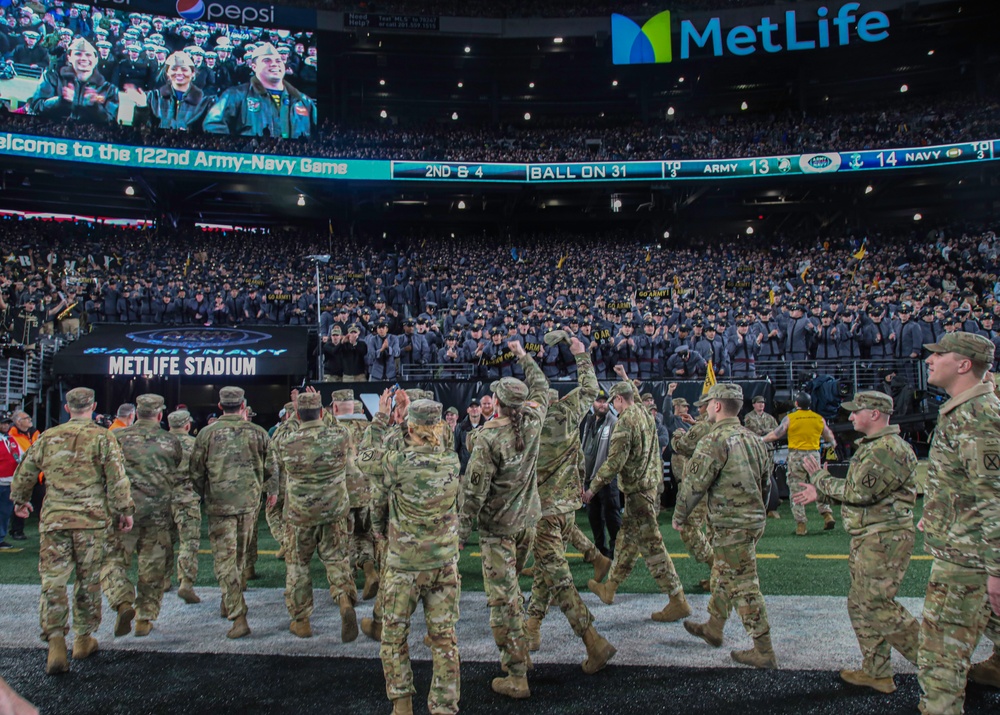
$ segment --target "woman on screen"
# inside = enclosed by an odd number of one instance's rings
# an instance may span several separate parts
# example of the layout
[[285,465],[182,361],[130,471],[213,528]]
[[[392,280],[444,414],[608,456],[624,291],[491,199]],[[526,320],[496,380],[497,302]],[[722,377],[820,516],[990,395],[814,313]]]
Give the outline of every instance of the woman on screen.
[[92,44],[83,38],[77,38],[69,44],[67,65],[57,69],[51,69],[43,74],[29,104],[31,113],[49,119],[94,123],[107,123],[115,120],[118,108],[118,89],[97,71],[98,53]]
[[213,103],[213,99],[192,82],[195,71],[194,62],[189,54],[180,50],[167,57],[165,67],[168,84],[158,87],[147,94],[136,87],[132,93],[136,100],[136,121],[149,123],[162,129],[192,132],[200,132],[205,115]]

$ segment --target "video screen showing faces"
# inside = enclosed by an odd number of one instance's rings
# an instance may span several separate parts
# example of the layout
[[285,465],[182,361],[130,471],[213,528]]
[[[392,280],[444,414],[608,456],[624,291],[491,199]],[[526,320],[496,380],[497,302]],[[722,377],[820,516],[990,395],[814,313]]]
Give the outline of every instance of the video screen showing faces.
[[173,131],[290,138],[308,137],[317,123],[315,96],[317,76],[317,52],[312,33],[201,22],[53,0],[0,0],[0,109],[60,122],[115,123]]

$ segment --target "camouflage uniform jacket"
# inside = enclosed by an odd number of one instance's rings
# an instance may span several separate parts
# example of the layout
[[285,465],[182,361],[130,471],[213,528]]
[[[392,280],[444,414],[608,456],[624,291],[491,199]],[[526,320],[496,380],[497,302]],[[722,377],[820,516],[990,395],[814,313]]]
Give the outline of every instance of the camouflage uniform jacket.
[[428,445],[416,446],[405,444],[401,450],[385,448],[388,423],[384,417],[377,416],[369,428],[369,443],[380,447],[366,449],[359,454],[358,465],[361,470],[379,483],[379,489],[387,495],[389,516],[387,562],[390,568],[406,571],[423,571],[440,568],[458,561],[459,549],[457,501],[460,487],[460,461],[456,452],[443,444],[435,447]]
[[915,474],[917,459],[912,449],[899,435],[899,425],[891,425],[877,433],[859,440],[858,449],[851,462],[846,479],[836,478],[824,469],[814,474],[811,480],[818,490],[821,503],[841,502],[845,530],[853,536],[861,536],[883,531],[900,530],[913,530],[913,510],[916,500]]
[[269,441],[267,431],[235,414],[223,414],[216,422],[200,431],[191,454],[190,467],[196,491],[205,497],[206,513],[215,516],[232,516],[254,512],[259,509],[264,477],[264,462]]
[[549,406],[540,436],[537,469],[538,492],[543,516],[557,515],[574,511],[580,507],[582,482],[580,423],[593,403],[599,388],[593,365],[589,356],[585,353],[576,356],[579,386],[561,399]]
[[687,466],[686,476],[679,490],[673,521],[684,523],[702,498],[707,499],[708,522],[715,529],[762,529],[766,522],[765,506],[769,490],[772,461],[761,439],[740,424],[738,417],[729,417],[716,421],[708,433],[699,443]]
[[337,424],[347,429],[351,437],[351,450],[348,462],[347,475],[348,490],[351,504],[351,508],[362,508],[370,505],[372,497],[371,480],[356,466],[356,457],[359,446],[370,423],[363,415],[352,414],[337,417]]
[[765,411],[759,415],[754,411],[750,411],[744,417],[744,426],[749,430],[762,438],[775,429],[778,425],[776,418]]
[[[366,429],[359,448],[359,453],[378,448],[383,450],[402,451],[405,446],[402,430],[402,426],[397,424],[389,426],[386,418],[377,413],[372,423],[380,422],[380,430]],[[388,506],[388,495],[381,484],[382,478],[381,472],[376,472],[371,480],[372,494],[370,509],[373,532],[383,535],[387,534],[389,521]],[[369,465],[370,469],[375,470],[375,465]],[[377,435],[381,442],[374,441]]]
[[265,460],[265,476],[264,491],[269,496],[278,496],[278,505],[283,504],[284,497],[286,490],[286,476],[278,455],[278,448],[281,441],[299,428],[300,423],[297,417],[291,417],[279,425],[270,439]]
[[712,424],[702,415],[689,429],[676,431],[671,441],[671,446],[673,450],[672,465],[672,473],[679,484],[684,478],[688,461],[693,454],[701,439],[711,430]]
[[347,462],[352,446],[350,434],[340,425],[327,426],[321,419],[301,423],[296,431],[288,433],[277,445],[277,457],[286,476],[286,485],[284,514],[289,523],[307,527],[336,523],[348,516],[350,506],[346,478]]
[[176,436],[162,429],[159,423],[153,420],[139,419],[131,426],[110,433],[119,441],[135,507],[135,519],[138,524],[148,520],[169,520],[171,512],[170,506],[177,472],[184,456],[182,444]]
[[182,430],[178,431],[170,430],[180,441],[183,452],[182,460],[175,473],[175,478],[173,486],[173,499],[176,504],[184,505],[200,503],[200,499],[195,491],[190,472],[190,456],[196,439]]
[[925,546],[934,557],[969,568],[985,569],[990,576],[1000,577],[1000,402],[989,385],[981,384],[952,398],[941,406],[936,430],[931,444],[923,515],[925,531]]
[[65,423],[45,431],[26,453],[15,473],[11,489],[11,500],[18,505],[29,502],[33,487],[37,484],[39,472],[45,471],[47,490],[40,516],[40,531],[70,529],[102,529],[107,527],[111,519],[121,515],[133,515],[134,506],[119,444],[107,430],[84,418],[74,418]]
[[662,478],[662,464],[655,425],[652,417],[640,404],[634,404],[622,411],[612,432],[607,458],[591,482],[590,490],[594,494],[607,485],[617,476],[621,493],[628,494],[656,489]]
[[478,518],[480,533],[496,536],[511,536],[537,523],[541,515],[541,510],[537,487],[536,463],[539,447],[539,440],[548,408],[548,380],[529,354],[519,360],[529,392],[523,407],[521,430],[525,449],[520,453],[515,450],[515,441],[509,418],[503,417],[488,421],[478,433],[466,472],[467,480],[464,486],[464,501],[461,515],[460,538],[463,543],[467,541],[474,520]]

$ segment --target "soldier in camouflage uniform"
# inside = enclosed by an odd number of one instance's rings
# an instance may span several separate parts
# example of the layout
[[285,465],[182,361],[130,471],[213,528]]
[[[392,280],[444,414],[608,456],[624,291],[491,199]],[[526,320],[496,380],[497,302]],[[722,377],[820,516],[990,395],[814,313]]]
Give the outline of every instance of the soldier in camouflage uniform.
[[612,405],[620,415],[612,433],[607,459],[598,471],[582,498],[586,503],[617,476],[625,504],[622,527],[609,577],[605,584],[591,579],[587,586],[607,604],[613,603],[617,588],[630,574],[640,554],[645,558],[647,568],[662,592],[671,598],[665,607],[650,616],[656,622],[675,622],[691,613],[681,583],[665,545],[657,521],[658,507],[657,484],[662,481],[662,461],[653,417],[636,401],[637,393],[631,382],[623,381],[615,384],[610,391]]
[[40,472],[44,471],[47,487],[39,522],[39,574],[41,579],[40,624],[42,640],[48,642],[47,674],[65,673],[69,669],[65,637],[68,633],[69,607],[66,590],[69,579],[75,577],[73,600],[74,659],[84,659],[97,650],[98,644],[91,634],[97,631],[101,620],[101,594],[99,578],[107,530],[114,523],[122,533],[132,529],[134,506],[118,443],[108,431],[93,422],[94,392],[86,387],[67,391],[65,408],[70,416],[70,421],[45,431],[26,453],[14,474],[10,497],[18,516],[27,519],[31,509],[30,498]]
[[804,465],[812,483],[799,484],[802,490],[793,497],[798,503],[806,504],[819,499],[842,504],[842,516],[845,529],[852,537],[850,552],[851,585],[847,602],[849,615],[862,652],[863,660],[861,670],[841,670],[840,677],[848,683],[869,687],[884,693],[895,692],[890,648],[894,646],[911,662],[916,664],[919,624],[895,598],[908,567],[915,540],[913,510],[916,500],[915,475],[917,460],[912,448],[899,436],[899,426],[887,424],[894,408],[892,398],[885,393],[871,391],[854,394],[854,399],[840,406],[851,413],[850,418],[855,430],[865,435],[859,442],[845,479],[835,478],[814,459],[807,458]]
[[[223,592],[220,614],[234,622],[226,637],[238,638],[251,634],[246,617],[247,607],[242,592],[246,585],[243,579],[251,534],[257,527],[257,517],[264,481],[264,463],[269,440],[266,431],[245,419],[246,404],[243,389],[236,387],[225,387],[220,390],[220,408],[223,413],[219,419],[199,432],[190,459],[190,468],[196,491],[204,497],[216,578]],[[272,506],[277,495],[267,497]]]
[[[183,459],[183,449],[179,439],[160,427],[164,403],[162,395],[144,394],[136,398],[136,421],[130,426],[111,432],[120,445],[135,505],[134,530],[120,537],[109,533],[105,562],[101,572],[101,584],[109,603],[120,612],[133,606],[136,613],[135,636],[141,637],[149,634],[160,610],[164,581],[168,572],[167,554],[170,549],[171,504],[177,472]],[[134,553],[138,561],[138,587],[134,588],[127,575]],[[115,636],[125,635],[129,630],[122,624],[122,628],[116,627]]]
[[[194,591],[193,587],[197,578],[201,528],[201,514],[200,499],[194,488],[189,468],[190,456],[195,440],[190,434],[192,423],[191,414],[186,410],[178,410],[168,414],[168,423],[171,433],[179,439],[183,450],[183,457],[176,474],[171,505],[172,520],[175,525],[179,546],[177,561],[177,573],[180,584],[177,595],[188,604],[200,603],[201,599]],[[172,557],[168,562],[168,572],[172,563]]]
[[[983,379],[994,358],[994,343],[981,335],[958,331],[944,335],[939,342],[927,345],[928,384],[944,389],[951,398],[939,408],[939,416],[930,451],[923,517],[925,547],[934,558],[925,598],[918,656],[918,681],[922,690],[920,709],[924,714],[962,713],[966,678],[970,665],[971,655],[989,621],[993,623],[987,635],[1000,636],[1000,485],[1000,401]],[[976,667],[987,670],[989,662]]]
[[332,393],[333,408],[337,422],[347,429],[352,436],[352,447],[347,470],[348,488],[351,504],[352,534],[351,567],[352,573],[356,573],[358,569],[363,569],[365,580],[361,597],[367,601],[376,595],[379,585],[379,578],[375,555],[375,541],[372,529],[370,507],[372,495],[370,480],[357,468],[355,454],[369,424],[362,411],[356,412],[353,389],[342,389]]
[[366,449],[359,454],[358,467],[378,483],[378,492],[386,494],[388,506],[387,548],[379,599],[384,606],[381,653],[387,696],[393,703],[393,715],[412,715],[412,697],[415,693],[407,643],[411,617],[419,601],[423,605],[433,663],[433,675],[427,702],[430,714],[457,714],[460,695],[459,655],[455,630],[459,615],[460,579],[458,568],[459,547],[457,501],[460,488],[460,461],[454,449],[445,446],[445,434],[452,432],[441,418],[442,404],[424,398],[410,403],[406,392],[396,391],[397,406],[406,416],[401,450],[384,447],[400,440],[390,436],[389,416],[393,397],[387,389],[380,397],[379,410],[365,437]]
[[[744,416],[744,426],[752,432],[762,438],[779,426],[774,416],[765,411],[766,399],[763,395],[757,395],[752,400],[752,405],[753,409]],[[776,510],[768,512],[768,518],[780,519],[779,513]],[[769,450],[773,457],[775,448],[773,444],[768,444]]]
[[459,537],[462,544],[467,541],[474,521],[478,519],[484,583],[490,610],[490,625],[501,656],[501,664],[508,677],[492,679],[492,689],[500,694],[517,699],[531,697],[526,676],[529,655],[524,631],[522,597],[517,578],[523,563],[518,563],[518,552],[530,550],[531,533],[540,516],[536,469],[540,435],[548,408],[548,382],[542,371],[517,340],[506,343],[517,358],[526,382],[508,376],[494,381],[491,390],[499,404],[499,415],[478,431],[467,468]]
[[685,620],[685,629],[716,647],[722,646],[724,624],[734,607],[755,643],[753,649],[730,652],[736,662],[760,668],[777,668],[777,660],[771,645],[769,625],[756,569],[756,545],[763,533],[766,521],[765,505],[770,486],[770,456],[759,438],[740,424],[738,414],[743,405],[743,394],[740,385],[719,383],[708,390],[705,411],[713,428],[699,443],[687,466],[686,476],[679,493],[673,519],[673,527],[679,531],[700,501],[707,501],[714,559],[712,573],[712,594],[708,603],[709,620],[705,625]]
[[[709,539],[706,535],[707,527],[707,503],[702,500],[683,524],[679,534],[689,553],[700,563],[706,564],[711,572],[714,559]],[[712,429],[712,424],[707,418],[707,414],[703,411],[693,425],[687,430],[676,430],[671,441],[673,451],[672,464],[673,474],[677,481],[679,489],[683,482],[688,461],[693,454],[699,442]],[[703,590],[710,590],[710,582],[703,581],[699,584]],[[698,402],[703,409],[706,403]]]
[[346,473],[352,442],[347,429],[337,424],[327,426],[322,419],[322,397],[317,391],[298,394],[296,404],[298,428],[271,443],[285,484],[286,565],[287,569],[285,600],[291,618],[290,631],[298,637],[311,637],[310,619],[313,609],[312,581],[310,575],[310,563],[316,551],[326,570],[331,595],[338,604],[342,621],[341,638],[344,643],[357,639],[358,629],[355,611],[357,592],[349,567],[349,544],[348,518],[350,509]]
[[540,435],[537,463],[537,482],[542,516],[536,529],[534,545],[535,567],[531,599],[525,628],[530,651],[540,648],[540,625],[550,601],[556,603],[566,616],[575,634],[584,640],[588,656],[581,666],[587,674],[597,673],[615,655],[616,649],[596,631],[593,625],[593,617],[576,589],[565,553],[571,524],[580,505],[582,478],[578,457],[581,447],[580,424],[593,402],[599,388],[591,358],[580,340],[566,337],[576,361],[579,386],[560,400],[555,390],[549,390],[549,406]]
[[277,449],[282,439],[294,432],[298,429],[300,422],[296,415],[294,402],[289,402],[284,405],[286,419],[275,430],[271,438],[265,462],[265,472],[268,480],[276,480],[273,491],[278,499],[273,506],[265,505],[265,515],[267,523],[273,537],[280,546],[276,558],[284,561],[286,554],[285,536],[287,531],[284,514],[285,495],[286,489],[284,472],[280,468],[280,464],[277,458]]

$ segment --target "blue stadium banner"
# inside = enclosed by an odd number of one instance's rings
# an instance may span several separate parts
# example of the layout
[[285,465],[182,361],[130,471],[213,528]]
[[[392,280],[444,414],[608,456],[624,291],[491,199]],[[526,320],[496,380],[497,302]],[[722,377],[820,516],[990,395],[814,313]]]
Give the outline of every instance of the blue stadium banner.
[[309,361],[307,353],[308,329],[303,327],[253,326],[247,329],[189,326],[97,324],[93,331],[68,345],[55,356],[54,370],[57,375],[99,375],[130,378],[135,377],[175,377],[206,378],[304,375],[308,373]]
[[743,179],[882,171],[891,169],[924,168],[993,161],[1000,158],[1000,139],[914,148],[889,148],[850,152],[830,152],[795,155],[726,159],[518,164],[397,161],[256,154],[189,149],[143,147],[0,132],[0,156],[24,159],[59,160],[111,167],[138,168],[313,179],[445,183],[612,183],[687,180]]
[[96,6],[129,12],[137,12],[178,18],[191,22],[219,23],[242,26],[304,30],[317,30],[317,10],[273,4],[262,4],[250,2],[211,2],[204,0],[92,0]]

